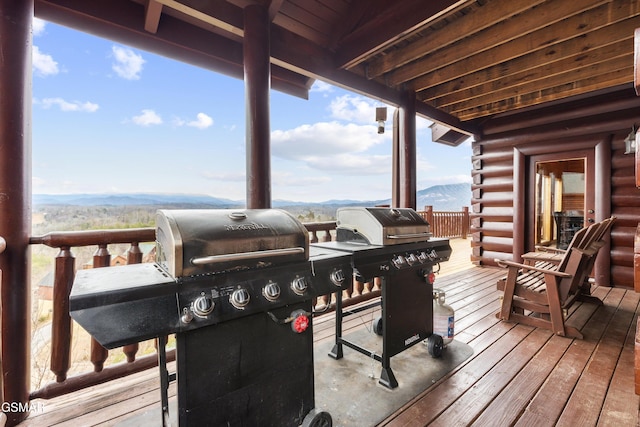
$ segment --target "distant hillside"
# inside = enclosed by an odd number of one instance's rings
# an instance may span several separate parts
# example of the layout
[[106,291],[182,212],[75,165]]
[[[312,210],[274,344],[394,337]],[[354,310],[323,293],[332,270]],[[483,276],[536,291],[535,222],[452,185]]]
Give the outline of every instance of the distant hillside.
[[429,205],[433,206],[434,210],[445,211],[459,211],[464,206],[470,206],[472,197],[471,184],[448,184],[433,186],[417,192],[417,209],[420,210]]
[[217,198],[205,195],[173,194],[161,194],[131,193],[129,194],[78,194],[56,195],[34,194],[33,199],[34,205],[63,205],[86,206],[118,206],[177,205],[196,205],[224,207],[236,207],[244,205],[244,201],[237,201],[221,198]]
[[[129,194],[77,194],[57,195],[35,194],[32,199],[35,207],[50,205],[75,206],[143,206],[166,207],[235,208],[245,206],[245,201],[220,198],[204,195],[174,194],[133,193]],[[462,206],[469,206],[471,198],[471,184],[451,184],[434,186],[421,190],[417,192],[417,209],[421,210],[427,205],[433,205],[435,210],[460,210]],[[392,200],[330,200],[319,203],[281,200],[273,200],[273,206],[277,208],[291,208],[291,210],[299,211],[311,209],[321,209],[325,211],[334,211],[341,206],[370,206],[390,204]]]

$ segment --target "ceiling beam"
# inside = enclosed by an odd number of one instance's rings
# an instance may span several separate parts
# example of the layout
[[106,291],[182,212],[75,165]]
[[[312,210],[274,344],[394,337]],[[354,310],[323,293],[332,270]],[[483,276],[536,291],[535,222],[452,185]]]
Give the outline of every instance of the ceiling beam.
[[[575,16],[520,38],[507,45],[500,45],[469,58],[469,63],[460,62],[451,64],[424,75],[410,82],[411,86],[418,92],[418,98],[422,100],[431,100],[435,98],[433,94],[441,89],[450,94],[462,91],[530,69],[537,68],[571,56],[581,57],[597,47],[614,44],[629,38],[637,21],[638,10],[630,16],[628,10],[611,11],[606,4],[595,9]],[[539,47],[533,50],[534,45]]]
[[[242,45],[216,34],[167,15],[163,15],[163,24],[154,35],[144,29],[145,10],[143,6],[127,0],[111,0],[107,3],[97,2],[87,2],[83,0],[35,0],[35,14],[40,18],[54,22],[91,34],[217,72],[234,78],[243,79],[244,75]],[[296,75],[278,66],[272,66],[272,88],[308,100],[308,77]]]
[[[540,92],[552,92],[564,96],[565,90],[571,90],[575,87],[580,87],[582,81],[590,81],[594,91],[604,87],[615,86],[621,83],[629,83],[633,81],[633,74],[629,73],[625,80],[621,73],[610,73],[610,70],[619,70],[628,69],[632,61],[628,46],[621,55],[607,60],[574,69],[565,69],[561,72],[552,72],[540,79],[524,80],[518,85],[498,90],[480,97],[468,97],[446,106],[447,110],[451,112],[463,111],[508,99],[517,98],[529,93]],[[555,88],[561,88],[559,92],[552,91]],[[609,79],[613,80],[611,84],[607,83]],[[440,109],[442,106],[437,105]]]
[[[438,50],[432,54],[385,75],[390,85],[398,85],[418,78],[435,70],[473,56],[482,60],[492,60],[497,63],[490,55],[484,55],[481,59],[481,53],[502,46],[503,51],[511,54],[501,61],[514,58],[518,53],[523,51],[524,47],[517,47],[513,45],[520,40],[530,41],[527,49],[543,48],[546,44],[558,41],[546,34],[552,24],[563,27],[561,31],[565,40],[575,36],[573,25],[564,27],[566,19],[609,1],[605,0],[582,0],[557,3],[553,2],[546,2],[535,8],[530,10],[518,20],[506,20],[479,33],[467,42],[457,42]],[[590,23],[586,20],[582,24],[588,27]],[[531,37],[532,33],[536,33],[538,37]],[[421,86],[413,86],[421,90]]]
[[627,67],[622,69],[611,71],[606,75],[601,75],[579,82],[573,81],[564,85],[536,91],[531,93],[520,94],[516,97],[506,99],[481,106],[459,111],[456,113],[461,120],[471,120],[475,118],[496,114],[504,111],[506,106],[508,111],[513,111],[520,108],[532,106],[590,92],[613,87],[620,85],[629,84],[629,77],[633,72],[633,65],[627,60]]
[[447,13],[466,2],[466,0],[430,0],[426,2],[422,0],[403,0],[399,2],[387,2],[388,6],[376,16],[364,23],[341,39],[336,54],[336,65],[341,68],[349,68],[363,61],[367,55],[380,50],[401,39],[416,29]]
[[[602,41],[602,39],[589,37],[573,39],[571,45],[579,45],[582,49],[575,49],[574,53],[565,48],[554,49],[554,47],[520,57],[501,67],[498,66],[476,72],[464,77],[465,85],[456,87],[455,83],[459,84],[460,80],[454,82],[448,82],[436,88],[431,88],[420,93],[421,99],[432,103],[439,108],[447,106],[473,98],[482,97],[489,100],[493,100],[505,91],[513,89],[522,93],[523,86],[533,84],[544,85],[546,80],[570,70],[577,69],[579,73],[584,69],[590,67],[597,67],[602,63],[627,55],[631,50],[632,38],[629,34],[626,40],[616,40],[612,43],[604,43],[600,46],[595,46],[588,42],[595,40]],[[553,50],[558,51],[566,51],[566,54],[546,63],[542,60],[546,53]],[[503,72],[501,76],[497,78],[500,73],[500,68]]]
[[386,52],[367,64],[369,78],[376,78],[394,69],[421,58],[437,50],[461,40],[471,35],[497,24],[508,17],[518,14],[547,0],[511,0],[507,2],[490,2],[482,6],[478,6],[473,12],[456,19],[454,25],[446,25],[436,30],[424,31],[424,36],[420,40],[398,49]]
[[145,9],[145,15],[144,28],[147,32],[155,34],[157,31],[162,11],[163,5],[155,0],[148,0]]
[[273,21],[280,10],[284,1],[285,0],[270,0],[269,2],[268,11],[268,15],[270,22],[274,22]]

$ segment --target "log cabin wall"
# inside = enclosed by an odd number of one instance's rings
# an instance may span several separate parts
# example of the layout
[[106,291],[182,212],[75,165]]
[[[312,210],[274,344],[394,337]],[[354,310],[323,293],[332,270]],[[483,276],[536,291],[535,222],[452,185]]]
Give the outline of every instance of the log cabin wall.
[[606,257],[606,268],[612,286],[633,287],[634,237],[640,216],[640,190],[636,188],[634,174],[634,155],[624,155],[625,148],[624,139],[630,132],[633,124],[640,125],[640,98],[635,96],[633,87],[626,87],[616,91],[566,103],[512,113],[494,118],[484,124],[484,133],[473,145],[472,168],[473,185],[471,224],[472,242],[472,263],[480,265],[495,265],[495,259],[517,259],[525,252],[533,249],[531,226],[525,223],[533,218],[533,202],[527,200],[528,158],[532,155],[580,150],[594,150],[596,160],[594,166],[595,184],[596,211],[593,219],[600,220],[612,215],[618,218],[612,230],[610,244],[600,255]]

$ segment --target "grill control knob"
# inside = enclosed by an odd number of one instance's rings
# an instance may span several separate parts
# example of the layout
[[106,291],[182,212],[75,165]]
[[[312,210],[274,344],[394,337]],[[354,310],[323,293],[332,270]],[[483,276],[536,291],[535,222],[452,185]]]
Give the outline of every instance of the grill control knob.
[[345,279],[344,273],[341,268],[333,271],[330,275],[330,280],[337,286],[341,286]]
[[192,310],[195,315],[199,317],[206,317],[214,310],[215,304],[212,298],[205,295],[204,291],[200,296],[195,299],[192,304]]
[[304,295],[308,287],[308,285],[304,277],[298,277],[293,280],[291,284],[291,288],[295,294],[300,295]]
[[232,292],[230,298],[230,302],[235,308],[239,309],[243,309],[249,303],[250,299],[250,295],[247,290],[243,288],[239,288]]
[[272,301],[276,301],[279,297],[281,293],[281,290],[278,284],[270,281],[270,282],[265,285],[262,291],[263,295],[267,300]]
[[426,252],[422,251],[418,256],[418,260],[422,263],[424,263],[428,260],[428,256],[427,256]]
[[415,254],[413,254],[413,253],[406,257],[406,261],[407,261],[409,265],[413,265],[417,263],[418,261],[418,259]]
[[402,268],[406,263],[406,261],[404,257],[400,255],[399,255],[392,260],[394,266],[399,269],[400,268]]

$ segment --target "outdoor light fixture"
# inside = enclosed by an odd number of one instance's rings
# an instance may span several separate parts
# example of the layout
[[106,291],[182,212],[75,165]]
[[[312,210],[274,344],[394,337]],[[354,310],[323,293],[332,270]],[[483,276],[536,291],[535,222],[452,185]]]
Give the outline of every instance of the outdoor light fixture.
[[632,154],[636,152],[636,133],[637,129],[635,125],[633,125],[631,131],[628,136],[624,139],[625,145],[625,150],[624,154]]
[[377,107],[376,110],[376,120],[378,124],[378,134],[383,134],[385,130],[385,122],[387,119],[387,108],[385,107]]

